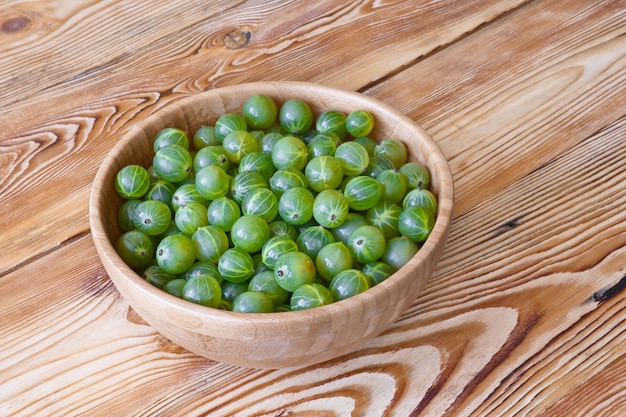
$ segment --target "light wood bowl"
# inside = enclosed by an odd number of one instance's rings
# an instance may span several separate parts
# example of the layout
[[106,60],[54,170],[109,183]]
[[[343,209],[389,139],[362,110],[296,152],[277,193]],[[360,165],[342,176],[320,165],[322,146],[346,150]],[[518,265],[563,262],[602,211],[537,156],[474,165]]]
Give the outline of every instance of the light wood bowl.
[[[432,138],[412,120],[385,104],[361,94],[303,82],[259,82],[215,89],[180,100],[164,108],[131,129],[111,151],[102,164],[95,178],[90,198],[90,224],[95,247],[108,274],[118,290],[137,313],[165,337],[194,353],[221,362],[253,368],[280,368],[309,365],[336,358],[353,351],[382,332],[412,304],[433,272],[443,250],[450,226],[453,207],[453,181],[447,161]],[[243,102],[252,94],[265,93],[279,104],[291,98],[300,98],[309,104],[316,115],[327,108],[349,112],[356,109],[366,109],[374,115],[376,122],[371,137],[380,140],[386,137],[393,137],[403,141],[408,147],[411,160],[418,160],[429,168],[432,178],[431,188],[438,199],[438,213],[435,225],[430,236],[410,262],[385,281],[354,297],[325,306],[303,311],[272,313],[238,313],[209,308],[177,298],[155,287],[143,279],[122,261],[114,249],[114,243],[122,233],[117,223],[117,212],[123,201],[114,190],[114,179],[117,171],[127,164],[152,165],[152,142],[157,132],[164,128],[174,126],[192,133],[202,124],[213,124],[218,116],[226,112],[240,112]]]

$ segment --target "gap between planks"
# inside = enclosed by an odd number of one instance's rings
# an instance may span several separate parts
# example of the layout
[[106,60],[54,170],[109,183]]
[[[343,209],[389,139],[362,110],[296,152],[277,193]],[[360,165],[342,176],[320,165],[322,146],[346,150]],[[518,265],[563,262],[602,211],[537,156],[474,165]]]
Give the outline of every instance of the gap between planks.
[[356,90],[358,92],[362,94],[367,94],[367,91],[386,81],[400,74],[409,68],[454,45],[463,40],[467,37],[482,30],[499,21],[506,18],[510,15],[513,14],[537,0],[526,0],[526,1],[517,6],[503,12],[486,22],[481,23],[472,30],[466,32],[452,40],[451,41],[438,46],[425,54],[417,57],[406,64],[402,65],[386,74]]
[[91,229],[86,230],[78,233],[62,241],[57,245],[38,254],[34,256],[27,258],[20,262],[0,272],[0,279],[7,275],[24,267],[40,259],[52,254],[57,251],[73,243],[81,240],[86,237],[91,235]]

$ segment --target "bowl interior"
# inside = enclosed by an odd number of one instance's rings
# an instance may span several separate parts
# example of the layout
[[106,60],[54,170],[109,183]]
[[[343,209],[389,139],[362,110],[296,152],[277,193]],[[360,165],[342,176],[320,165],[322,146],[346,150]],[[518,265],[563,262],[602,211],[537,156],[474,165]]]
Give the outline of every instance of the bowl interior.
[[[349,352],[381,332],[411,305],[432,273],[443,249],[449,230],[453,206],[453,182],[447,162],[438,147],[428,134],[411,120],[385,104],[360,94],[307,83],[293,82],[264,82],[246,84],[212,90],[183,99],[169,105],[133,127],[112,150],[101,165],[93,185],[90,204],[90,219],[93,238],[100,257],[111,279],[127,301],[146,321],[171,340],[200,355],[223,362],[260,368],[276,368],[317,363]],[[368,110],[374,115],[376,122],[371,137],[378,140],[388,137],[397,138],[405,143],[409,151],[409,159],[420,161],[429,168],[431,175],[431,189],[438,198],[438,212],[434,230],[412,260],[391,277],[362,294],[327,306],[296,312],[252,314],[234,313],[200,306],[170,295],[146,282],[124,263],[114,250],[114,243],[122,233],[117,222],[117,212],[123,201],[114,190],[114,178],[119,169],[131,163],[150,166],[153,158],[152,141],[158,132],[167,127],[179,127],[191,135],[202,125],[213,124],[220,115],[230,112],[241,112],[242,103],[251,95],[262,93],[272,97],[278,105],[291,98],[300,98],[308,103],[316,116],[324,110],[335,109],[347,112],[358,109]]]

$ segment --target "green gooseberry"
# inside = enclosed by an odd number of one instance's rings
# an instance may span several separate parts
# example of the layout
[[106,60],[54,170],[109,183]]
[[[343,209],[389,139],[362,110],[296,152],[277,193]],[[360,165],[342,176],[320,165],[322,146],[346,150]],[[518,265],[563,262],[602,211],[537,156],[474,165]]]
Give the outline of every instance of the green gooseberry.
[[153,144],[153,149],[155,153],[159,150],[167,146],[175,144],[181,146],[186,149],[189,149],[189,138],[186,132],[181,129],[173,127],[169,127],[163,129],[159,131],[155,137]]
[[262,218],[268,223],[272,222],[278,214],[278,198],[269,188],[259,187],[249,191],[246,195],[241,206],[244,215],[256,215]]
[[371,225],[365,225],[357,228],[350,235],[348,247],[355,260],[362,264],[375,261],[381,258],[384,253],[386,246],[386,240],[380,229]]
[[385,157],[393,162],[395,168],[398,169],[407,162],[408,152],[406,147],[403,142],[397,139],[391,138],[386,138],[379,142],[376,146],[374,150],[374,155],[379,156]]
[[315,220],[321,225],[331,229],[340,226],[346,219],[348,215],[350,207],[348,198],[340,191],[332,189],[322,190],[314,199],[313,208],[313,215]]
[[170,223],[172,216],[171,212],[167,204],[158,200],[143,200],[135,208],[133,212],[133,223],[136,229],[150,236],[154,236],[159,235],[167,229]]
[[288,252],[293,252],[298,251],[298,245],[289,237],[282,235],[277,235],[269,238],[264,244],[261,250],[261,255],[262,263],[270,269],[273,270],[277,260],[280,256]]
[[220,274],[224,280],[234,282],[243,282],[251,278],[255,271],[254,262],[250,254],[240,247],[231,247],[225,251],[219,259],[218,264],[218,269]]
[[218,166],[227,172],[230,168],[230,161],[224,147],[221,145],[212,145],[204,147],[197,151],[193,160],[193,170],[196,172],[205,167],[210,165],[214,165]]
[[165,271],[172,274],[182,274],[192,266],[196,259],[194,245],[190,238],[182,234],[173,234],[163,238],[159,243],[156,250],[156,263]]
[[315,265],[308,255],[302,252],[296,251],[285,253],[278,257],[274,266],[274,276],[278,285],[287,291],[292,292],[296,290],[301,285],[314,282],[315,276]]
[[116,242],[116,251],[125,263],[132,268],[139,268],[148,265],[152,260],[154,256],[154,245],[152,239],[144,233],[137,230],[131,230],[121,235]]
[[234,245],[250,253],[254,253],[260,251],[265,243],[269,239],[270,233],[268,223],[261,217],[256,215],[243,215],[237,219],[233,225],[230,233],[230,237]]
[[419,248],[417,244],[409,238],[403,236],[401,237],[395,237],[388,240],[385,252],[381,258],[381,261],[391,266],[394,270],[398,270],[403,266],[418,252]]
[[375,178],[382,172],[386,170],[392,170],[396,169],[392,161],[384,156],[379,156],[375,155],[370,157],[369,163],[364,175],[368,175]]
[[336,135],[341,141],[345,138],[348,132],[346,128],[346,123],[347,115],[343,112],[338,110],[330,109],[321,113],[316,120],[316,130],[321,133],[325,133],[330,132]]
[[318,283],[307,283],[309,284],[304,284],[297,288],[292,294],[290,300],[290,311],[296,311],[303,310],[321,306],[331,304],[334,300],[330,291],[327,287]]
[[248,290],[249,280],[245,280],[240,282],[233,282],[224,280],[221,282],[222,300],[224,301],[228,301],[232,302],[238,295]]
[[243,116],[237,113],[224,113],[217,118],[215,125],[215,135],[218,141],[222,143],[228,134],[234,131],[247,131],[248,129],[246,122]]
[[320,156],[328,155],[333,157],[338,144],[333,140],[321,135],[318,135],[311,140],[307,145],[307,149],[308,153],[309,161],[314,158]]
[[308,104],[302,100],[293,98],[288,100],[280,107],[278,117],[280,125],[286,132],[293,134],[300,134],[308,131],[313,124],[313,114]]
[[334,243],[335,240],[331,232],[323,226],[311,226],[302,231],[298,236],[296,240],[298,250],[307,254],[312,259],[316,259],[317,256],[322,247],[330,243]]
[[430,190],[421,188],[414,188],[406,194],[402,202],[403,208],[407,208],[413,206],[419,206],[423,207],[427,209],[434,215],[436,215],[438,205],[437,200],[435,196]]
[[365,217],[359,213],[349,212],[346,218],[342,224],[336,227],[331,229],[332,234],[336,241],[342,242],[347,245],[349,241],[349,237],[353,230],[354,230],[360,226],[368,224],[368,223]]
[[135,199],[130,199],[125,201],[120,207],[118,211],[118,223],[123,232],[129,231],[135,229],[133,218],[133,213],[137,206],[143,200]]
[[378,284],[386,279],[391,276],[394,272],[394,268],[384,262],[380,261],[375,261],[364,264],[361,269],[361,270],[368,279],[371,287]]
[[344,169],[344,175],[349,176],[355,176],[363,174],[366,170],[369,164],[369,156],[367,150],[359,142],[352,141],[341,143],[337,148],[334,156],[339,159]]
[[150,187],[144,196],[144,200],[156,200],[164,202],[170,210],[173,210],[172,201],[173,195],[177,188],[174,184],[161,180],[152,181]]
[[280,124],[278,120],[268,128],[263,130],[267,133],[279,133],[283,135],[287,134],[287,131],[284,130]]
[[151,182],[149,173],[144,167],[132,164],[121,168],[116,175],[115,186],[116,192],[122,197],[126,199],[139,199],[148,191]]
[[279,215],[282,220],[293,225],[301,225],[307,223],[313,216],[313,207],[315,198],[312,193],[308,189],[301,187],[295,187],[287,190],[280,196],[278,206]]
[[260,150],[261,150],[262,142],[263,136],[264,138],[265,132],[262,130],[249,130],[249,133],[254,137],[256,141],[258,146],[256,147]]
[[265,154],[270,155],[274,144],[284,136],[282,133],[276,132],[269,132],[265,134],[261,140],[261,152]]
[[350,179],[345,186],[344,194],[351,209],[358,211],[365,211],[376,205],[382,196],[382,187],[379,181],[369,176],[362,175]]
[[219,145],[221,142],[217,138],[215,132],[215,126],[205,125],[201,125],[196,131],[192,139],[193,146],[197,151],[205,147],[210,146]]
[[195,184],[184,184],[179,186],[173,193],[171,203],[173,211],[176,212],[179,208],[183,207],[187,204],[193,202],[199,203],[205,206],[209,204],[209,200],[200,195]]
[[278,113],[278,109],[276,104],[272,98],[263,94],[257,94],[251,96],[246,99],[242,106],[242,115],[246,123],[249,128],[263,130],[268,128],[273,125],[277,118]]
[[430,173],[427,167],[420,163],[415,161],[405,163],[399,168],[399,172],[403,174],[407,177],[408,182],[408,186],[410,189],[414,188],[418,188],[429,189],[430,185]]
[[368,223],[377,227],[383,234],[387,241],[393,237],[401,236],[398,228],[398,219],[403,209],[398,204],[387,201],[381,201],[367,211],[365,214],[366,219]]
[[161,180],[161,179],[158,175],[154,169],[154,168],[151,164],[147,169],[150,179],[150,181]]
[[214,200],[224,196],[228,193],[230,182],[228,174],[223,169],[218,166],[210,165],[199,170],[196,174],[195,186],[200,196],[208,200]]
[[298,187],[306,188],[308,184],[305,174],[301,171],[295,168],[288,167],[279,169],[269,178],[269,188],[279,197],[287,190],[291,188]]
[[308,161],[308,152],[307,145],[299,138],[288,134],[277,141],[272,148],[271,157],[274,166],[278,169],[290,167],[300,170],[304,169]]
[[250,132],[244,131],[233,131],[224,138],[222,145],[229,161],[238,165],[243,157],[248,154],[259,150],[259,145],[255,137]]
[[393,203],[398,203],[402,201],[406,194],[407,186],[407,181],[405,176],[396,170],[391,169],[389,170],[385,170],[379,173],[375,178],[379,181],[383,188],[383,192],[381,196],[381,200]]
[[251,291],[261,292],[267,295],[270,300],[275,308],[288,302],[290,297],[290,293],[278,285],[275,278],[272,270],[267,270],[254,275],[250,280],[248,286],[248,290]]
[[264,153],[260,151],[256,151],[248,154],[244,156],[241,160],[239,164],[239,172],[250,171],[255,171],[262,175],[264,179],[269,180],[276,170],[274,166],[270,155]]
[[242,215],[240,206],[233,200],[227,197],[220,197],[210,202],[207,211],[207,216],[209,223],[221,229],[226,232],[230,231],[234,222]]
[[308,145],[311,140],[317,135],[320,134],[315,128],[312,128],[307,131],[303,133],[297,135],[304,143]]
[[261,273],[261,272],[270,270],[262,261],[262,252],[256,252],[252,257],[254,263],[255,273],[256,274]]
[[252,291],[244,291],[233,300],[232,307],[232,311],[244,313],[266,313],[274,311],[274,304],[268,295],[262,292]]
[[286,236],[295,241],[298,235],[298,232],[294,226],[282,220],[276,220],[268,224],[270,231],[270,237],[279,236]]
[[222,300],[222,294],[220,285],[214,277],[207,275],[199,275],[189,278],[183,288],[182,294],[182,298],[188,301],[198,304],[210,307],[217,308],[220,304]]
[[357,109],[349,113],[346,119],[345,124],[347,132],[351,135],[356,138],[365,137],[370,134],[374,126],[375,121],[373,115],[369,111],[361,109]]
[[164,291],[179,298],[183,298],[183,293],[184,287],[188,281],[184,278],[176,278],[164,284],[162,288]]
[[200,203],[196,202],[190,202],[177,210],[174,216],[174,220],[177,227],[183,234],[192,235],[200,227],[208,225],[209,223],[207,215],[207,207]]
[[232,311],[232,307],[233,301],[224,300],[222,297],[222,300],[217,308],[220,310],[228,311]]
[[211,263],[217,264],[221,255],[229,248],[229,239],[224,230],[214,225],[206,225],[197,228],[197,230],[191,236],[196,258],[202,261],[213,262]]
[[316,156],[308,162],[305,168],[305,175],[307,179],[308,186],[313,190],[317,192],[330,189],[336,189],[341,183],[343,179],[343,167],[339,160],[329,155]]
[[364,136],[362,137],[355,137],[353,141],[362,145],[366,150],[371,159],[374,155],[374,149],[377,144],[375,140],[368,136]]
[[326,245],[319,251],[315,261],[315,265],[318,273],[324,278],[329,281],[341,271],[353,268],[354,263],[352,255],[347,246],[342,242],[335,242]]
[[368,278],[359,270],[355,269],[348,269],[338,273],[338,274],[334,276],[329,285],[329,289],[335,301],[338,301],[352,297],[369,289],[370,287]]
[[242,204],[248,192],[256,188],[268,188],[268,183],[262,175],[255,171],[244,171],[236,174],[233,179],[230,191],[231,196],[237,203]]
[[179,145],[171,144],[158,150],[153,157],[153,166],[155,171],[161,179],[173,183],[177,183],[186,179],[193,170],[193,161],[190,152],[185,148]]
[[216,263],[211,262],[207,261],[197,261],[188,269],[184,275],[187,280],[195,276],[206,275],[211,276],[216,279],[218,283],[222,284],[223,279],[219,273]]
[[398,218],[398,229],[401,235],[406,236],[417,243],[424,242],[430,234],[434,226],[435,220],[433,215],[429,209],[419,206],[412,206],[402,210]]

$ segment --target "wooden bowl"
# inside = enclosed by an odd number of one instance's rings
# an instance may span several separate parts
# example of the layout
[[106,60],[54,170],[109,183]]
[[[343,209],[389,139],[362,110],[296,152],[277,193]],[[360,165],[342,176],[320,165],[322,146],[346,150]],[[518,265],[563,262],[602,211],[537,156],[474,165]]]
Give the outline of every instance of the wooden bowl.
[[[279,368],[309,365],[332,359],[353,351],[382,332],[412,304],[433,272],[443,250],[450,226],[453,207],[453,181],[447,161],[436,144],[423,129],[391,107],[364,95],[303,82],[259,82],[215,89],[182,99],[160,110],[131,129],[112,150],[103,162],[95,178],[90,198],[90,225],[95,246],[105,269],[118,290],[141,317],[163,335],[186,349],[216,361],[254,368]],[[213,124],[219,115],[228,112],[241,112],[242,103],[252,94],[267,94],[279,104],[291,98],[299,98],[310,104],[315,116],[324,110],[335,109],[347,112],[357,109],[369,110],[376,117],[375,129],[370,136],[379,140],[385,137],[395,137],[407,145],[411,160],[418,160],[427,166],[431,173],[432,190],[438,198],[438,216],[430,236],[410,262],[385,281],[354,297],[325,306],[296,312],[264,313],[236,313],[197,305],[171,295],[147,282],[123,262],[114,249],[114,243],[122,233],[117,223],[117,212],[123,201],[114,190],[114,178],[119,169],[128,164],[152,165],[152,142],[157,132],[166,127],[178,127],[192,134],[202,124]]]

